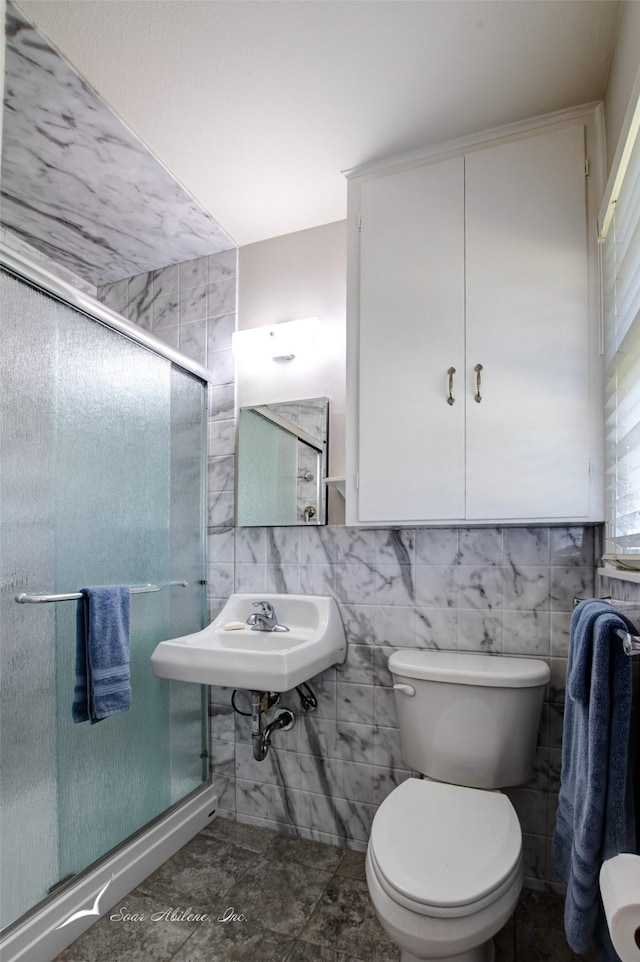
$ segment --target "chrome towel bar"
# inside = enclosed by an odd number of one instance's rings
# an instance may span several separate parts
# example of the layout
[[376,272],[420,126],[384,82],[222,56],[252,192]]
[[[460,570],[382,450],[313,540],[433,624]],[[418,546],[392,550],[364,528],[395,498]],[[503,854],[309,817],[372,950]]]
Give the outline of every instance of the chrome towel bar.
[[[640,636],[632,634],[621,629],[616,629],[615,634],[622,640],[624,653],[629,656],[640,655]],[[636,602],[626,601],[614,599],[611,596],[598,599],[604,601],[621,610],[630,609],[640,610],[640,601]],[[575,608],[583,599],[574,597],[573,602]]]
[[[35,604],[50,603],[62,601],[79,600],[83,597],[81,592],[76,593],[41,595],[20,593],[15,596],[15,602],[22,604]],[[187,587],[188,581],[176,581],[164,586],[149,584],[131,587],[130,590],[132,594],[137,593],[158,592],[164,587],[176,586]]]
[[615,632],[622,641],[624,651],[628,656],[639,655],[640,653],[640,636],[635,635],[625,632],[621,629],[617,629]]

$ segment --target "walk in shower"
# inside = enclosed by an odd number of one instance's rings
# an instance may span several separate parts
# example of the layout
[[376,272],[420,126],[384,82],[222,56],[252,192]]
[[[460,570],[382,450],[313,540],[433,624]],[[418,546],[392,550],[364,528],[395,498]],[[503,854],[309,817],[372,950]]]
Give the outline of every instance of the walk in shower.
[[[149,657],[159,641],[199,630],[205,623],[205,570],[206,382],[172,358],[170,348],[163,357],[154,352],[152,336],[141,344],[127,336],[128,321],[114,331],[107,311],[82,296],[80,309],[60,293],[65,285],[39,283],[45,275],[4,252],[0,294],[3,306],[0,356],[1,414],[0,457],[1,535],[0,664],[3,688],[1,705],[0,858],[3,930],[70,885],[92,865],[207,784],[206,706],[203,687],[155,678]],[[131,595],[131,709],[95,724],[72,722],[77,594],[83,586],[121,584],[143,589]]]

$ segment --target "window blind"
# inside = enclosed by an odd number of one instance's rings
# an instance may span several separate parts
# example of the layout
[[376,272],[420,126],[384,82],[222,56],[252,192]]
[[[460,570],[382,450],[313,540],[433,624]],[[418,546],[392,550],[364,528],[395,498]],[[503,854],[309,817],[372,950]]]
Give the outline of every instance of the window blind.
[[600,235],[601,247],[605,369],[605,448],[606,494],[605,559],[619,567],[640,568],[640,135],[640,100],[634,115],[606,210]]

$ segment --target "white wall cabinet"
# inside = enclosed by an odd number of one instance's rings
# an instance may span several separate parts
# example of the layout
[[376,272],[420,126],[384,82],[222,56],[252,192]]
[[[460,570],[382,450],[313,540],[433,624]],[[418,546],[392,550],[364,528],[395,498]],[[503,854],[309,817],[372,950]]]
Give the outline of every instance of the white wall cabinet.
[[594,452],[600,441],[599,425],[594,422],[593,393],[599,393],[597,343],[590,293],[584,123],[544,128],[425,162],[354,177],[350,181],[350,216],[353,231],[349,275],[350,428],[348,466],[347,524],[540,522],[601,520],[601,505],[593,475]]

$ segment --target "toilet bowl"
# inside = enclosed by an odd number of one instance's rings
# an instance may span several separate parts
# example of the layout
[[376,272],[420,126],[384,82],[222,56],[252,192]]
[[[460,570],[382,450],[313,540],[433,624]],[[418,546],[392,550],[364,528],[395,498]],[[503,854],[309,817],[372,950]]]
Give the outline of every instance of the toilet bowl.
[[481,655],[474,653],[400,649],[391,654],[388,665],[394,681],[403,759],[420,777],[409,778],[390,793],[374,815],[366,860],[366,875],[371,901],[382,926],[401,951],[401,962],[448,960],[452,962],[493,962],[493,938],[514,911],[523,883],[522,833],[516,811],[499,788],[526,783],[532,775],[543,691],[549,679],[549,666],[539,660]]
[[513,912],[522,886],[522,837],[518,818],[508,798],[499,793],[410,778],[387,796],[375,816],[367,852],[366,873],[370,896],[380,923],[400,949],[402,962],[418,959],[457,962],[490,962],[493,958],[492,936],[500,930]]

